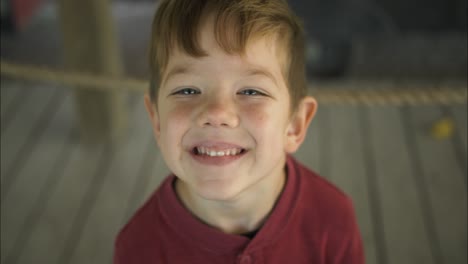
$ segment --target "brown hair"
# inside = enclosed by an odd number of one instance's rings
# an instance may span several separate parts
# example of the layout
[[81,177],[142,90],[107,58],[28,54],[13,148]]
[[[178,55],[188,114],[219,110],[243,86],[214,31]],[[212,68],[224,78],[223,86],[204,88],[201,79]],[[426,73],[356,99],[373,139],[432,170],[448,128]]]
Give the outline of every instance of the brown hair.
[[153,20],[152,35],[150,46],[150,66],[151,76],[150,95],[153,101],[156,102],[163,72],[168,63],[171,50],[175,47],[191,56],[200,57],[208,55],[200,46],[198,36],[199,26],[208,15],[214,15],[214,31],[215,39],[223,50],[229,54],[244,54],[248,42],[259,37],[271,37],[280,42],[287,56],[287,60],[283,70],[291,98],[291,107],[294,112],[300,101],[306,94],[305,58],[304,49],[304,36],[303,29],[299,20],[289,8],[286,0],[162,0]]

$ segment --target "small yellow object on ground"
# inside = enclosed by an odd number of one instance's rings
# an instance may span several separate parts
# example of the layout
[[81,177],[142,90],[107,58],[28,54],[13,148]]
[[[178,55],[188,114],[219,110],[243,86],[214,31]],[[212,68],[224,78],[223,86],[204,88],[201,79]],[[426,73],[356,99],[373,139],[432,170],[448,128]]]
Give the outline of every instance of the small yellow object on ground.
[[436,139],[441,140],[447,139],[452,137],[454,133],[455,127],[455,125],[453,119],[448,117],[444,117],[437,121],[432,125],[431,132],[431,136]]

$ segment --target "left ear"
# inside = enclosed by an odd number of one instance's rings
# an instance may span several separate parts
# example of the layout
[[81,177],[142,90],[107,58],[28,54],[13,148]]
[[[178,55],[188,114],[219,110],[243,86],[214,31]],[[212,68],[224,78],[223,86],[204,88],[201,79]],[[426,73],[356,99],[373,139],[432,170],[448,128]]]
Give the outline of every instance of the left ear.
[[310,123],[315,115],[318,106],[317,101],[312,97],[308,96],[303,99],[302,100],[296,112],[292,117],[289,124],[286,137],[287,137],[286,142],[285,151],[288,153],[293,153],[297,150],[304,140]]

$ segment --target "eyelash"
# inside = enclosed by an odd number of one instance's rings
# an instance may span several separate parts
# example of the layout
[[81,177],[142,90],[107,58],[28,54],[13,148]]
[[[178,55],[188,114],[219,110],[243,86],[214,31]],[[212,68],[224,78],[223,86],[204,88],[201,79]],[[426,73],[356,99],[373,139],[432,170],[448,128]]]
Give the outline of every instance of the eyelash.
[[171,95],[186,95],[184,96],[193,95],[200,94],[200,91],[196,89],[192,88],[184,88],[179,90],[178,90],[172,93]]
[[[239,94],[250,96],[266,96],[266,94],[257,90],[253,89],[247,89],[240,91]],[[250,94],[244,94],[247,92],[249,92]],[[251,93],[255,93],[253,94],[251,94]]]
[[[193,88],[183,88],[181,89],[176,91],[171,94],[172,95],[180,95],[187,96],[200,94],[202,93],[198,90]],[[245,89],[237,93],[241,95],[252,96],[267,96],[266,94],[257,90],[253,89]]]

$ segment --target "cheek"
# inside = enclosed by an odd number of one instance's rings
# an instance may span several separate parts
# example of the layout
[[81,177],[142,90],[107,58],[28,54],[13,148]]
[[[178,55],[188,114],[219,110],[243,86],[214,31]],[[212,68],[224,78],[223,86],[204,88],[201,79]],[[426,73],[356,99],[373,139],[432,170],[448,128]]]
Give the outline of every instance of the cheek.
[[189,127],[190,121],[191,110],[187,107],[176,107],[178,108],[167,109],[161,116],[161,122],[160,126],[161,136],[161,143],[167,148],[171,149],[175,149],[174,145],[178,146],[181,144],[182,138],[188,127]]
[[185,106],[178,106],[180,107],[176,107],[168,109],[165,112],[162,119],[161,129],[169,130],[172,129],[182,126],[187,123],[190,117],[193,107]]
[[242,115],[244,120],[248,120],[249,126],[257,131],[263,134],[262,137],[275,137],[279,135],[283,135],[284,130],[287,117],[286,117],[284,112],[281,107],[278,107],[278,105],[260,104],[257,105],[253,104],[248,106],[242,107]]
[[258,125],[261,125],[267,121],[271,115],[266,108],[267,107],[263,107],[260,105],[251,104],[251,105],[242,106],[241,108],[243,117],[250,121],[251,122]]

